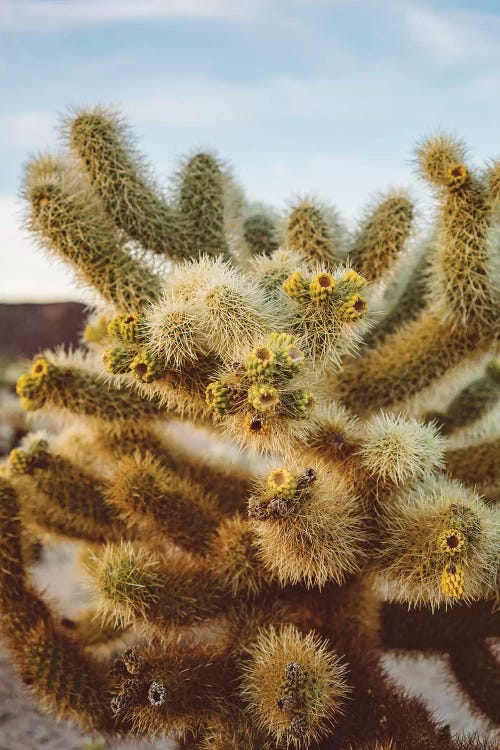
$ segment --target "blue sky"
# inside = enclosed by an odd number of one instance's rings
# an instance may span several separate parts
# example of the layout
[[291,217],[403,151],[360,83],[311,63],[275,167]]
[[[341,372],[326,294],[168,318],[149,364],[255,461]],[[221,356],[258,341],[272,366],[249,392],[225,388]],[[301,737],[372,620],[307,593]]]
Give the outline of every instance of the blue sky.
[[264,200],[281,210],[297,194],[314,194],[337,207],[351,224],[376,192],[392,186],[409,186],[425,210],[429,207],[427,193],[413,173],[412,153],[417,140],[440,129],[460,135],[468,144],[476,164],[499,154],[500,78],[500,10],[496,0],[470,2],[397,0],[0,0],[0,244],[1,250],[0,299],[59,299],[79,296],[70,273],[48,262],[20,228],[21,203],[17,197],[24,163],[35,151],[57,147],[56,123],[71,105],[112,104],[126,114],[160,179],[165,182],[179,156],[198,147],[212,147],[231,164],[252,200]]

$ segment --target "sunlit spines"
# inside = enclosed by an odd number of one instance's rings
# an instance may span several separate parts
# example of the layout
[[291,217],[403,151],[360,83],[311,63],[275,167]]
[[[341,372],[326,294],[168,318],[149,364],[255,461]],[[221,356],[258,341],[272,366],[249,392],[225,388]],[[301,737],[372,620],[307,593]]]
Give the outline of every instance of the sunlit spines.
[[492,207],[487,187],[482,180],[470,171],[464,161],[463,148],[461,144],[443,136],[429,139],[421,146],[418,153],[419,166],[424,177],[438,187],[439,197],[438,229],[436,240],[437,251],[430,274],[431,299],[435,308],[439,310],[442,316],[464,324],[478,319],[483,325],[497,329],[499,312],[499,273],[495,245],[491,241]]
[[355,350],[366,327],[366,316],[368,304],[365,290],[366,280],[350,268],[337,266],[333,272],[316,268],[314,272],[296,270],[283,283],[283,290],[290,299],[292,311],[291,329],[300,339],[315,365],[326,368],[338,365],[341,355]]
[[320,263],[324,265],[331,265],[335,259],[335,248],[330,233],[327,219],[323,212],[322,208],[305,199],[292,209],[288,217],[284,239],[285,246],[291,250],[299,253],[310,263]]
[[37,527],[59,535],[101,543],[110,539],[117,539],[127,534],[117,515],[106,503],[104,497],[104,486],[99,480],[73,463],[69,459],[50,450],[48,442],[34,435],[26,438],[24,442],[24,451],[21,447],[12,451],[9,457],[9,465],[19,487],[22,513],[27,523],[34,523]]
[[113,725],[108,703],[107,682],[104,669],[73,640],[49,624],[39,623],[25,635],[22,649],[16,659],[23,678],[30,686],[31,690],[46,708],[61,718],[75,720],[83,729],[109,731]]
[[392,333],[376,348],[363,351],[363,355],[344,364],[336,379],[335,394],[347,407],[359,413],[367,413],[394,404],[401,404],[437,381],[454,368],[471,361],[479,354],[491,351],[492,336],[490,331],[477,326],[467,328],[447,322],[436,312],[423,310],[418,318]]
[[223,588],[230,591],[234,597],[247,596],[253,596],[261,592],[272,580],[273,576],[265,567],[259,559],[253,526],[248,520],[238,513],[222,521],[211,541],[208,553],[208,564],[213,573],[221,580]]
[[495,160],[490,164],[486,174],[486,179],[488,187],[489,197],[494,211],[498,211],[500,207],[500,160]]
[[209,255],[228,254],[228,249],[225,235],[224,218],[224,191],[225,181],[221,165],[213,154],[200,152],[191,157],[180,170],[179,178],[179,210],[185,230],[189,254],[193,257],[198,257],[202,252]]
[[144,401],[126,389],[119,389],[103,382],[92,361],[75,355],[56,352],[47,354],[35,360],[35,365],[42,362],[50,364],[50,370],[39,377],[35,378],[31,375],[27,377],[21,376],[18,382],[18,392],[21,397],[24,408],[30,411],[46,406],[56,410],[82,416],[96,417],[110,420],[131,419],[142,417],[151,417],[158,413],[158,407],[151,401]]
[[[248,353],[239,352],[239,361],[222,375],[221,380],[211,382],[206,389],[206,401],[210,410],[219,417],[223,417],[223,425],[240,444],[254,445],[258,450],[271,451],[275,440],[275,449],[287,440],[292,442],[297,439],[309,416],[314,410],[316,402],[313,392],[306,388],[300,388],[296,379],[305,368],[305,357],[293,335],[274,332]],[[315,381],[309,377],[310,384]],[[304,374],[306,384],[308,377]]]
[[278,248],[269,256],[266,254],[261,254],[254,257],[251,262],[248,270],[249,274],[258,284],[265,294],[266,298],[283,306],[283,284],[290,275],[303,265],[303,259],[300,253],[283,248]]
[[382,550],[377,565],[389,579],[394,598],[415,605],[423,603],[434,607],[445,601],[464,598],[468,600],[490,595],[494,588],[499,565],[498,549],[500,529],[495,511],[487,507],[473,491],[456,482],[441,477],[427,481],[410,492],[401,494],[398,500],[386,507],[383,518]]
[[137,308],[159,292],[158,279],[145,263],[141,263],[126,250],[122,241],[117,235],[100,202],[82,175],[78,174],[73,165],[58,158],[45,156],[29,164],[25,180],[24,195],[30,205],[29,226],[41,243],[47,250],[73,266],[79,280],[97,291],[105,301],[122,308]]
[[192,330],[190,347],[196,339],[195,347],[229,362],[244,342],[263,335],[279,322],[276,309],[265,296],[263,292],[253,280],[236,269],[221,257],[211,258],[205,255],[199,259],[178,266],[169,280],[166,291],[167,298],[171,300],[174,306],[189,307],[189,319]]
[[444,134],[439,134],[422,142],[417,149],[416,157],[419,170],[425,179],[440,188],[448,188],[450,180],[450,174],[453,168],[463,163],[466,157],[466,153],[464,144],[449,136]]
[[216,260],[211,268],[210,279],[204,288],[196,295],[199,307],[195,309],[199,317],[198,330],[204,330],[209,350],[227,361],[241,348],[241,342],[261,336],[277,322],[272,308],[257,285],[225,264],[220,260]]
[[295,462],[291,467],[284,466],[272,471],[264,482],[257,486],[256,492],[249,502],[249,515],[253,520],[259,557],[267,569],[275,575],[282,585],[303,583],[308,587],[321,587],[328,581],[343,582],[347,575],[358,570],[364,555],[363,549],[364,535],[361,506],[340,473],[330,470],[322,463],[307,467],[301,467]]
[[376,416],[364,425],[359,454],[361,463],[369,474],[384,481],[388,480],[396,485],[411,481],[419,480],[444,466],[445,441],[433,426],[421,424],[415,419],[383,414]]
[[210,537],[217,527],[219,516],[215,500],[204,492],[200,486],[161,465],[159,460],[150,454],[137,451],[135,454],[123,457],[117,464],[113,475],[106,492],[107,499],[123,518],[143,529],[149,538],[162,538],[166,535],[177,545],[197,553],[202,553],[206,548]]
[[278,248],[278,242],[276,238],[276,228],[271,217],[264,213],[254,213],[247,217],[243,223],[243,238],[252,255],[260,255],[271,256]]
[[354,414],[337,402],[321,403],[316,413],[312,416],[311,425],[307,439],[307,444],[318,455],[331,461],[343,462],[350,457],[353,453],[358,451],[360,446],[361,424]]
[[98,598],[98,610],[103,622],[114,623],[122,627],[143,621],[153,628],[166,629],[176,625],[190,625],[218,614],[223,606],[222,591],[217,585],[217,579],[209,577],[206,567],[195,561],[187,555],[172,551],[160,558],[153,553],[133,546],[127,542],[120,545],[111,545],[94,557],[88,567],[88,573]]
[[366,216],[360,227],[349,256],[351,264],[370,282],[377,282],[387,273],[392,270],[395,262],[403,251],[411,233],[414,211],[413,206],[407,194],[402,191],[392,191],[388,195],[382,196]]
[[179,301],[165,293],[162,298],[152,304],[146,312],[145,320],[146,328],[146,335],[150,349],[164,360],[166,366],[181,368],[185,363],[195,361],[199,355],[207,352],[197,326],[197,317],[194,313],[189,302]]
[[134,240],[138,241],[144,248],[161,255],[165,254],[175,258],[184,257],[189,253],[184,228],[177,213],[168,205],[155,184],[143,159],[137,152],[127,127],[117,113],[99,107],[89,110],[80,110],[66,123],[67,137],[72,152],[77,156],[86,172],[93,187],[99,195],[114,222]]
[[312,631],[303,636],[295,626],[288,625],[278,629],[271,628],[261,632],[256,642],[249,646],[242,686],[242,694],[258,727],[268,732],[275,742],[298,748],[307,748],[334,730],[335,723],[343,711],[343,704],[349,692],[344,666],[334,651],[329,650],[329,645]]

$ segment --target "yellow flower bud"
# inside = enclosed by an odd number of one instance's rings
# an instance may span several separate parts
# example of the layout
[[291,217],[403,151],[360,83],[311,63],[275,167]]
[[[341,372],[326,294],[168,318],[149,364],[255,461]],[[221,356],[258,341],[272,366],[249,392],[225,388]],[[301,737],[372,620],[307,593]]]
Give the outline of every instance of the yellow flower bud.
[[367,310],[367,302],[365,298],[359,295],[355,294],[349,297],[343,305],[339,309],[344,319],[352,321],[358,320],[366,314]]
[[230,389],[224,381],[215,381],[207,386],[205,393],[205,400],[211,411],[221,415],[225,414],[229,411],[230,405]]
[[333,276],[328,273],[321,273],[314,277],[309,286],[310,298],[318,302],[322,302],[332,295],[336,286],[336,282]]
[[283,282],[283,289],[287,295],[296,300],[300,301],[309,298],[308,286],[301,272],[300,271],[296,271]]
[[267,483],[270,491],[275,495],[283,498],[292,499],[296,493],[297,483],[292,474],[285,468],[280,468],[273,471],[268,477]]
[[445,596],[450,598],[461,599],[464,594],[465,572],[463,566],[450,561],[443,571],[441,579],[441,591]]
[[141,352],[133,359],[130,365],[130,370],[139,382],[148,383],[161,378],[164,372],[164,367],[162,362],[156,357],[150,353],[146,352]]
[[248,402],[251,403],[254,408],[260,411],[266,411],[276,406],[279,402],[279,394],[275,387],[264,385],[257,385],[257,384],[250,387],[248,391]]
[[357,288],[361,288],[365,286],[367,282],[365,278],[359,274],[353,269],[348,269],[344,274],[341,280],[342,282],[351,284]]
[[449,168],[447,176],[448,180],[448,186],[450,190],[455,191],[459,190],[469,179],[469,174],[468,170],[466,166],[462,164],[456,164]]

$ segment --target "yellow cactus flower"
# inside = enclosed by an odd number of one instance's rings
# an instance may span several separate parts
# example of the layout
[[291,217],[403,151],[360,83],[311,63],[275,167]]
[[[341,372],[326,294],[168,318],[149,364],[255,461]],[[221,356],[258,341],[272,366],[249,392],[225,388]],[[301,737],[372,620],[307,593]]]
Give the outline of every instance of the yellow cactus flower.
[[328,273],[321,273],[314,277],[309,286],[310,298],[318,302],[322,302],[332,295],[336,286],[336,282],[333,276]]
[[316,405],[316,399],[313,394],[303,389],[299,389],[291,394],[291,407],[295,416],[301,417],[306,416],[312,412]]
[[139,382],[149,383],[162,377],[164,370],[163,363],[156,357],[150,353],[146,352],[141,352],[133,359],[130,365],[130,370]]
[[42,379],[48,375],[50,371],[50,364],[44,357],[38,357],[33,363],[31,370],[31,376],[34,378],[38,378]]
[[253,350],[246,362],[246,374],[252,379],[262,379],[273,374],[276,368],[276,355],[269,347],[263,346]]
[[438,550],[443,553],[453,556],[464,551],[467,547],[467,541],[461,532],[457,529],[447,529],[440,534],[437,541]]
[[285,468],[278,468],[272,472],[268,477],[267,483],[270,491],[276,496],[289,499],[293,498],[296,492],[297,486],[296,478]]
[[105,317],[101,317],[95,324],[88,324],[85,329],[83,335],[83,339],[88,343],[100,344],[108,335],[108,321]]

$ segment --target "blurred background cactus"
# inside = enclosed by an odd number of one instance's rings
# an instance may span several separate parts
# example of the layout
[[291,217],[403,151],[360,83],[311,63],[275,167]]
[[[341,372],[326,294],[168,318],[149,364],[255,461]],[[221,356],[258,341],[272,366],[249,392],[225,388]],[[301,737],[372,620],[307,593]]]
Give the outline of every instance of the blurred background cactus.
[[[308,198],[298,200],[281,219],[263,205],[250,205],[227,167],[212,153],[196,153],[182,163],[167,201],[118,114],[98,108],[78,111],[64,123],[65,155],[39,157],[28,165],[24,187],[27,223],[42,247],[71,266],[89,294],[90,313],[79,349],[41,351],[17,380],[17,393],[33,428],[11,452],[0,476],[0,602],[2,634],[20,676],[46,708],[104,736],[174,737],[182,749],[243,750],[279,748],[487,750],[495,740],[455,736],[418,699],[408,697],[386,676],[381,659],[388,650],[449,654],[449,670],[473,708],[492,724],[500,723],[499,673],[492,640],[499,635],[499,383],[498,339],[500,322],[499,163],[478,174],[465,161],[463,145],[443,135],[427,139],[417,150],[417,168],[435,192],[437,214],[432,241],[416,241],[413,204],[402,190],[383,195],[372,205],[351,237],[333,210]],[[33,539],[75,539],[87,592],[84,607],[69,619],[38,589],[33,572]]]

